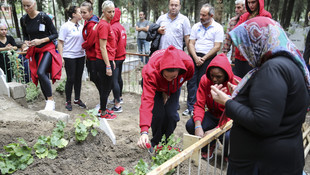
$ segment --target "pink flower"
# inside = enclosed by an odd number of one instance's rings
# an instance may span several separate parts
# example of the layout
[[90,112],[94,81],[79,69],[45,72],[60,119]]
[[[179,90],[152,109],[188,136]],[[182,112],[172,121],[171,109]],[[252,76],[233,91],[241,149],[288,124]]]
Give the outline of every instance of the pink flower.
[[120,166],[118,166],[115,170],[116,173],[118,174],[122,174],[122,172],[126,169],[124,167]]
[[148,149],[152,147],[151,146],[150,143],[146,143],[146,146]]

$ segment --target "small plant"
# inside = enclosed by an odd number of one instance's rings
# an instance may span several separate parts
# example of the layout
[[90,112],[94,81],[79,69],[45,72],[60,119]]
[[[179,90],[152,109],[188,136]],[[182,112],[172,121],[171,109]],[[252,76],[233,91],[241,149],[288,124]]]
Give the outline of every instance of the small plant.
[[31,156],[32,148],[28,147],[24,139],[20,138],[18,138],[18,143],[12,143],[6,146],[4,146],[5,151],[9,153],[7,154],[0,154],[0,166],[1,174],[6,174],[15,172],[17,170],[23,170],[34,161],[32,154]]
[[10,61],[11,67],[11,69],[13,73],[14,77],[17,83],[18,82],[24,82],[24,69],[21,59],[17,57],[19,56],[16,51],[12,50],[8,51],[7,50],[8,57]]
[[66,79],[65,79],[60,83],[59,84],[56,89],[56,91],[60,93],[61,95],[64,91],[65,92]]
[[[155,152],[157,156],[152,156],[152,160],[153,160],[151,168],[149,170],[149,165],[141,159],[140,159],[138,163],[135,167],[135,173],[129,172],[124,168],[120,166],[115,169],[115,172],[122,175],[144,175],[162,164],[176,155],[180,152],[180,149],[175,147],[180,141],[180,138],[176,139],[174,139],[174,135],[172,134],[167,140],[165,136],[163,136],[161,141],[157,147]],[[171,174],[175,171],[173,170],[172,170],[165,174]]]
[[81,115],[84,120],[82,122],[80,118],[77,118],[75,124],[74,123],[75,131],[75,137],[77,141],[84,141],[87,137],[89,133],[89,132],[94,136],[96,136],[98,132],[95,128],[99,126],[99,121],[95,114],[94,110],[88,110],[87,113],[88,115],[83,114]]
[[39,137],[35,145],[34,146],[35,153],[40,159],[43,158],[47,157],[51,159],[55,159],[57,156],[57,152],[56,148],[63,148],[67,146],[68,142],[68,140],[64,139],[64,129],[66,125],[63,121],[59,121],[53,131],[52,135],[50,136],[39,136]]
[[29,82],[28,84],[27,82],[26,95],[26,100],[27,102],[31,102],[37,99],[40,94],[40,89],[39,84],[37,87],[33,82]]

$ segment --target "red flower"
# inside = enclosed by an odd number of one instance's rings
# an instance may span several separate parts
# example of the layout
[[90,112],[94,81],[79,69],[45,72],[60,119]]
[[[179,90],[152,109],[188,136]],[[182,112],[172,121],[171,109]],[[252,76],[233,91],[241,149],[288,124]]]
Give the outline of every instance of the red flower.
[[115,171],[117,174],[121,174],[125,169],[124,167],[120,166],[118,166],[115,170]]
[[146,143],[146,146],[148,149],[152,147],[151,146],[150,143]]

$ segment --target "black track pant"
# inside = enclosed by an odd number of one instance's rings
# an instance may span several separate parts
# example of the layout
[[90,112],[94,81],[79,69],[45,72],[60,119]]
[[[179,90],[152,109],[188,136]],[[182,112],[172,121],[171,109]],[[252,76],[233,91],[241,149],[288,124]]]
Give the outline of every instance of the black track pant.
[[75,98],[75,100],[79,100],[80,98],[81,86],[81,82],[84,68],[85,58],[86,57],[81,57],[79,58],[73,58],[75,59],[68,58],[64,58],[65,64],[65,68],[67,77],[66,86],[65,84],[66,101],[71,101],[72,90],[74,86]]
[[[47,52],[44,52],[43,57],[38,67],[37,72],[38,77],[41,89],[45,97],[46,100],[47,98],[52,96],[52,90],[51,83],[49,77],[48,71],[50,70],[52,62],[52,57],[51,53]],[[38,65],[39,59],[39,54],[36,54],[35,57],[36,62]]]

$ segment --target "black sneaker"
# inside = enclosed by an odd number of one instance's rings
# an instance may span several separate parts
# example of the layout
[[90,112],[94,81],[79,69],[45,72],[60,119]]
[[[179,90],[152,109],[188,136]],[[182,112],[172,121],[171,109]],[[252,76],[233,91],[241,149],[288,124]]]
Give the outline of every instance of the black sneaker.
[[68,111],[72,111],[72,108],[71,101],[67,101],[66,104],[66,106],[65,106]]
[[82,108],[86,108],[86,106],[80,99],[78,100],[74,100],[74,104],[75,104],[81,107]]
[[123,111],[121,106],[117,108],[118,107],[114,106],[109,110],[111,110],[118,113],[123,112]]

